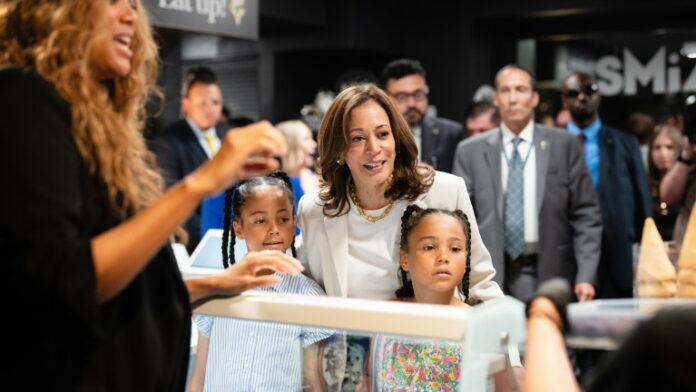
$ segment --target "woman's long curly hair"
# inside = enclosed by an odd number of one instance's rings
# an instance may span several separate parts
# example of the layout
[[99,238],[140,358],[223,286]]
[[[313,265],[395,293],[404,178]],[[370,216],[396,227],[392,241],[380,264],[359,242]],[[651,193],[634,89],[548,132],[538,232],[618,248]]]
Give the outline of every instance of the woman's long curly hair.
[[135,5],[137,17],[134,23],[135,31],[131,47],[133,54],[130,73],[126,76],[114,78],[105,82],[96,77],[90,63],[98,36],[95,32],[95,16],[103,12],[107,2],[90,0],[11,0],[0,6],[0,65],[21,68],[35,72],[50,82],[70,107],[72,119],[72,133],[80,154],[92,174],[98,176],[106,184],[110,205],[119,217],[126,217],[147,207],[162,193],[163,181],[156,169],[155,156],[148,150],[142,134],[146,119],[145,105],[152,93],[161,98],[161,93],[155,85],[158,67],[157,47],[153,37],[148,16],[139,0],[130,1]]

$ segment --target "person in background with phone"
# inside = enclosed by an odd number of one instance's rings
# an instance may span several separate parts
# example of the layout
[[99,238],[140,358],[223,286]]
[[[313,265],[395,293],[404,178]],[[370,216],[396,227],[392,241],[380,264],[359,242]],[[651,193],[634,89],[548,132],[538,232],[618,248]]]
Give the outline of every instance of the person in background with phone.
[[674,228],[673,239],[679,246],[682,242],[692,207],[696,201],[696,152],[696,95],[691,95],[685,99],[684,118],[684,145],[675,165],[665,174],[660,184],[660,193],[662,201],[670,205],[678,205],[679,213]]

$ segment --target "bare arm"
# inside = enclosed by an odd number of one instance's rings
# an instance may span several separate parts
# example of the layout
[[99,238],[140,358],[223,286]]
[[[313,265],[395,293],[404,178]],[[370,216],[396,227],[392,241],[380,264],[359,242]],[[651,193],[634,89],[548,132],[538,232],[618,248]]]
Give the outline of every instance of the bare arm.
[[190,382],[189,389],[190,392],[199,392],[203,391],[205,378],[205,374],[207,362],[207,357],[209,345],[209,338],[200,333],[199,333],[196,353],[196,357],[193,371]]
[[[281,136],[266,122],[259,122],[226,135],[220,150],[216,156],[172,188],[151,206],[118,226],[92,239],[91,248],[97,283],[97,298],[100,303],[106,302],[120,292],[144,268],[154,255],[168,240],[176,228],[182,224],[200,202],[203,197],[225,189],[241,177],[271,170],[278,165],[272,156],[285,153],[285,144]],[[210,290],[209,286],[205,285],[198,288]],[[215,280],[206,283],[217,283]]]
[[302,375],[302,382],[303,386],[301,390],[306,391],[319,392],[322,390],[318,372],[318,346],[325,343],[321,341],[304,348],[303,347],[302,362],[303,360]]
[[[669,205],[677,204],[683,199],[691,166],[685,164],[677,161],[672,167],[664,176],[660,184],[660,199]],[[685,144],[680,156],[687,160],[693,159],[696,155],[694,151],[696,147],[689,144],[685,137]]]
[[227,297],[237,295],[245,291],[256,287],[269,286],[279,283],[279,278],[273,275],[263,275],[257,276],[257,272],[263,270],[271,270],[296,275],[304,269],[297,260],[279,251],[264,250],[260,252],[250,252],[239,262],[231,266],[219,274],[198,278],[187,279],[185,282],[193,309],[211,299]]
[[522,388],[523,392],[580,391],[568,359],[563,336],[560,329],[561,322],[560,317],[553,304],[548,298],[536,298],[530,308],[529,314],[525,364],[525,373]]

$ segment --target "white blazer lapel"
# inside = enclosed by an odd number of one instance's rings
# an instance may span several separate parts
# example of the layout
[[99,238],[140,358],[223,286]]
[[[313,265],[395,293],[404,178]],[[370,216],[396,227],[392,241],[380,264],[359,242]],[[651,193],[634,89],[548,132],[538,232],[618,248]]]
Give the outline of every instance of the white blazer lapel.
[[339,295],[342,297],[347,297],[347,279],[348,245],[348,213],[334,218],[324,217],[324,224],[326,231],[327,241],[330,257],[326,257],[322,259],[324,274],[325,277],[331,276],[334,279],[324,279],[326,292],[330,295]]

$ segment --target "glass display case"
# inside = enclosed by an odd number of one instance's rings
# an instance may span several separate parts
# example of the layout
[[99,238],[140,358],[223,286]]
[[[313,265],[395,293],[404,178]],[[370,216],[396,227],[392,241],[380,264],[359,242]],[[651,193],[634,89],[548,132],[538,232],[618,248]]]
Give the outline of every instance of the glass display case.
[[[207,351],[207,369],[213,369],[224,363],[226,376],[210,379],[206,373],[206,381],[230,390],[377,391],[413,390],[426,391],[504,391],[517,389],[516,381],[510,363],[519,363],[518,346],[523,342],[525,331],[524,304],[512,298],[501,298],[467,309],[448,306],[414,304],[401,302],[306,296],[251,291],[234,298],[211,301],[196,309],[195,316],[235,324],[225,335],[207,333],[211,336]],[[221,345],[228,349],[224,356],[219,355]],[[217,345],[217,354],[211,354],[213,345]]]
[[568,318],[571,328],[570,334],[566,339],[568,348],[585,349],[614,350],[635,327],[638,323],[651,317],[660,310],[682,307],[696,307],[696,300],[692,299],[672,298],[633,298],[629,299],[618,299],[598,300],[581,303],[575,303],[568,306]]

